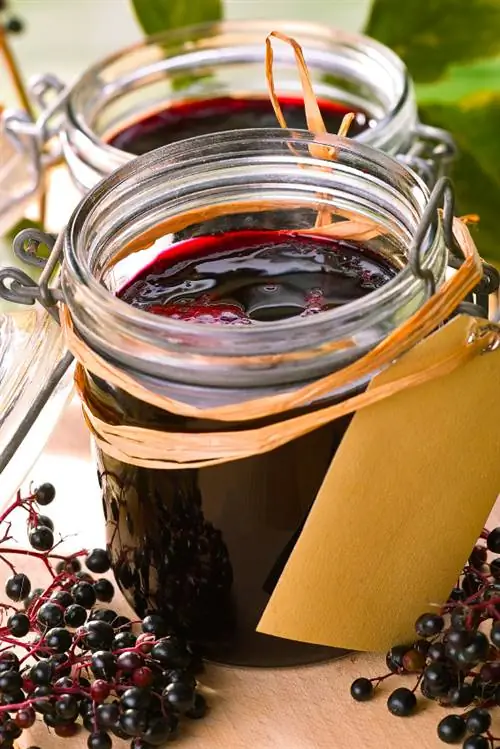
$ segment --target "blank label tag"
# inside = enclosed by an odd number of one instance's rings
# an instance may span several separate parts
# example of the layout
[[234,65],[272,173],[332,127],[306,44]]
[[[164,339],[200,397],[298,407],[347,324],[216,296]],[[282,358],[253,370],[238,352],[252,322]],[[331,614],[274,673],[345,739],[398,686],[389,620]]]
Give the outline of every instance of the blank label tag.
[[[477,356],[450,374],[399,393],[356,413],[335,456],[303,530],[259,624],[258,631],[294,640],[359,650],[382,650],[415,638],[413,626],[418,615],[446,601],[500,491],[500,349]],[[431,365],[465,344],[472,319],[461,315],[426,339],[373,381],[383,384]]]

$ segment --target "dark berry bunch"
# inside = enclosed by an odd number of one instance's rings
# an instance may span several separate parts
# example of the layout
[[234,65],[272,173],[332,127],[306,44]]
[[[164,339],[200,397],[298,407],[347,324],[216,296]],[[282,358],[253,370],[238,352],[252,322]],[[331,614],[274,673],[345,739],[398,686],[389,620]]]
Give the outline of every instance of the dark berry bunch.
[[[111,569],[108,554],[104,549],[84,550],[66,557],[57,553],[53,522],[39,510],[54,501],[56,489],[50,484],[43,484],[25,499],[18,493],[16,500],[0,517],[0,526],[6,530],[0,540],[0,559],[12,572],[4,585],[9,602],[0,605],[4,621],[0,627],[0,747],[10,749],[25,729],[31,728],[38,717],[60,737],[72,737],[83,728],[89,733],[87,744],[90,749],[111,749],[114,737],[130,740],[131,749],[151,749],[175,738],[182,718],[198,719],[204,717],[207,708],[203,695],[197,691],[196,675],[201,668],[201,661],[191,645],[171,631],[160,615],[150,612],[141,622],[133,622],[108,607],[114,596],[114,585],[102,575]],[[29,577],[15,568],[12,558],[24,556],[39,559],[51,576],[49,587],[33,589]],[[14,510],[26,510],[29,550],[7,545],[11,539],[9,518]]]
[[6,33],[17,34],[21,33],[24,30],[25,26],[22,20],[18,17],[9,13],[9,9],[7,0],[0,0],[0,17],[5,15],[5,20],[0,21],[0,26]]
[[463,712],[448,714],[438,723],[437,732],[442,742],[451,744],[463,741],[463,749],[500,749],[500,739],[491,734],[491,710],[500,704],[500,555],[500,540],[500,526],[491,531],[483,532],[446,603],[439,611],[423,613],[415,623],[416,640],[412,643],[394,646],[386,655],[387,674],[372,679],[358,678],[351,684],[351,695],[357,701],[366,701],[372,698],[380,684],[392,676],[414,674],[416,682],[413,688],[399,687],[389,695],[387,705],[390,712],[397,716],[408,716],[416,711],[418,690],[423,698],[437,702],[444,708]]

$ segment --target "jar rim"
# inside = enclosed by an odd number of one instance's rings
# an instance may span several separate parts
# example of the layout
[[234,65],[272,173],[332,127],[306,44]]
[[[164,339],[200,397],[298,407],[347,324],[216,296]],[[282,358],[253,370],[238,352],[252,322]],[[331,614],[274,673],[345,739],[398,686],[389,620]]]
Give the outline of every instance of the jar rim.
[[400,57],[387,46],[368,36],[312,22],[290,21],[255,21],[222,21],[186,26],[149,36],[144,40],[125,47],[103,58],[87,69],[72,85],[67,99],[66,112],[69,123],[95,148],[117,160],[115,165],[121,165],[132,159],[133,155],[114,146],[101,139],[75,105],[75,98],[100,72],[122,59],[140,50],[159,44],[182,42],[190,44],[193,37],[208,37],[213,34],[249,33],[253,34],[262,33],[262,44],[263,50],[266,37],[274,27],[291,36],[295,36],[306,47],[307,41],[317,39],[325,43],[339,43],[348,47],[352,45],[362,45],[385,60],[400,75],[401,83],[399,97],[389,110],[369,128],[359,134],[355,138],[357,142],[369,144],[377,139],[404,108],[410,97],[413,89],[409,72]]
[[[185,167],[191,162],[198,162],[198,153],[206,143],[222,151],[232,142],[237,143],[266,140],[277,145],[290,144],[302,145],[307,144],[332,146],[355,152],[359,158],[384,170],[395,170],[404,175],[417,198],[422,212],[429,197],[429,190],[420,177],[403,164],[376,149],[356,143],[351,139],[327,134],[317,137],[307,131],[289,131],[285,129],[250,129],[234,130],[207,136],[203,135],[165,146],[138,157],[118,170],[95,186],[81,201],[68,221],[65,232],[65,264],[96,298],[102,302],[109,302],[118,316],[125,320],[148,321],[157,331],[165,331],[167,326],[182,332],[194,331],[208,331],[209,327],[197,323],[156,316],[133,307],[121,300],[96,280],[90,268],[85,266],[77,255],[78,236],[90,211],[95,211],[100,201],[119,185],[123,189],[129,182],[139,194],[141,186],[141,175],[149,174],[157,167],[169,162],[179,167]],[[321,318],[333,322],[342,317],[355,306],[360,310],[382,301],[392,292],[395,285],[411,279],[418,281],[408,264],[392,279],[379,288],[362,298],[321,313]],[[315,325],[317,316],[289,318],[273,322],[271,327],[284,331],[300,328],[305,330]],[[228,326],[224,328],[224,335],[258,336],[263,329],[259,326],[245,326],[234,328]],[[184,155],[186,159],[180,163],[179,159]]]
[[[157,149],[133,160],[96,185],[83,199],[70,218],[65,231],[62,291],[78,334],[96,351],[118,365],[163,382],[189,378],[191,383],[209,383],[218,388],[227,387],[227,365],[236,371],[235,381],[258,388],[257,375],[276,382],[304,381],[312,371],[332,371],[338,362],[372,346],[428,298],[428,286],[423,277],[415,276],[408,263],[395,277],[366,296],[317,315],[291,318],[247,326],[208,325],[154,315],[125,303],[99,281],[123,247],[168,216],[182,215],[191,200],[210,200],[214,180],[225,185],[223,205],[234,203],[233,178],[243,180],[246,197],[250,178],[262,201],[268,191],[286,206],[295,193],[296,203],[318,209],[318,195],[329,189],[332,209],[341,203],[331,202],[341,189],[362,216],[374,215],[369,206],[379,206],[382,226],[408,250],[430,197],[424,182],[404,164],[374,148],[332,134],[318,137],[307,131],[290,131],[278,128],[237,130],[192,138]],[[432,272],[437,287],[443,282],[446,264],[441,223],[437,213],[425,239],[420,266]],[[335,170],[331,163],[311,155],[310,145],[336,148]],[[284,192],[275,193],[281,176],[285,181]],[[313,172],[301,168],[305,163],[314,166]],[[249,170],[242,173],[243,161]]]

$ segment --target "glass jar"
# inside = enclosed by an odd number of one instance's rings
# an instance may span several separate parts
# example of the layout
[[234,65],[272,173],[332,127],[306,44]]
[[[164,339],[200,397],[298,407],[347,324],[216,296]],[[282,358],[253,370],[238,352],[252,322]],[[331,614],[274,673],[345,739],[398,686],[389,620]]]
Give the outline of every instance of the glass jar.
[[[75,330],[93,351],[152,390],[200,408],[240,402],[263,395],[293,390],[355,360],[388,335],[428,299],[428,284],[412,271],[409,259],[412,242],[430,195],[425,185],[411,170],[378,151],[350,140],[329,136],[316,141],[311,134],[279,130],[242,130],[195,138],[137,158],[92,189],[76,209],[65,231],[62,289]],[[344,418],[267,453],[204,468],[148,469],[126,463],[97,448],[97,461],[114,571],[122,591],[140,616],[150,609],[159,610],[202,646],[207,658],[229,664],[271,666],[305,663],[336,655],[331,649],[277,639],[254,631],[317,492],[349,420]],[[377,221],[383,234],[365,242],[369,252],[381,255],[398,271],[389,282],[355,301],[310,317],[297,317],[245,327],[206,325],[155,316],[124,303],[115,294],[159,250],[123,251],[159,224],[196,210],[198,218],[184,221],[183,239],[251,228],[300,229],[313,226],[319,208],[354,212],[359,218]],[[83,385],[92,408],[112,423],[147,426],[178,432],[211,432],[241,429],[238,424],[175,415],[144,403],[110,383],[86,371]],[[445,276],[447,256],[438,212],[421,248],[421,266],[439,288]],[[317,150],[318,143],[336,147],[336,161],[325,161]],[[219,217],[204,221],[202,211],[217,203]],[[290,412],[263,420],[272,424],[291,416]],[[333,402],[346,396],[344,391],[335,391],[326,400]],[[247,429],[262,424],[262,420],[243,424]],[[320,404],[312,402],[301,411],[314,410]]]
[[[74,180],[82,195],[101,179],[130,160],[133,155],[109,144],[112,137],[124,129],[174,105],[214,100],[220,97],[268,100],[265,76],[265,38],[274,27],[297,39],[303,47],[316,94],[322,102],[339,104],[364,113],[372,125],[358,135],[357,140],[409,161],[430,185],[454,154],[453,142],[446,132],[419,124],[413,86],[403,62],[390,49],[367,37],[314,24],[291,22],[244,21],[215,23],[184,28],[153,37],[140,44],[125,49],[99,62],[89,69],[60,97],[63,84],[52,76],[43,76],[34,84],[34,92],[45,109],[39,121],[43,140],[56,133],[61,134],[63,153]],[[300,81],[292,50],[281,42],[274,42],[274,71],[278,94],[283,97],[301,97]],[[275,127],[276,121],[273,114],[265,126]],[[57,96],[55,108],[49,95],[51,91]],[[217,130],[231,130],[222,121]],[[60,114],[58,121],[51,118],[58,110]]]

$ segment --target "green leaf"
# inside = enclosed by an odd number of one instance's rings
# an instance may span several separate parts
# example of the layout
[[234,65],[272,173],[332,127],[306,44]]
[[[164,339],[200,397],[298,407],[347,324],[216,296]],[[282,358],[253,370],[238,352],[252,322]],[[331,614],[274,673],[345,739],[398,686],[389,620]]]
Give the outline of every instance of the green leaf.
[[454,167],[452,175],[456,193],[457,204],[456,211],[458,215],[466,213],[479,213],[480,223],[474,231],[475,240],[482,257],[497,263],[500,259],[499,225],[500,211],[500,137],[500,93],[482,92],[466,97],[459,102],[427,105],[421,108],[421,116],[424,121],[451,131],[460,150],[460,155]]
[[423,84],[417,84],[416,88],[417,98],[421,104],[448,103],[453,103],[480,90],[500,93],[500,58],[494,58],[490,60],[485,60],[462,66],[451,66],[443,78],[433,83]]
[[150,35],[187,25],[219,20],[223,17],[222,0],[131,0],[134,11],[139,22],[146,35]]
[[500,0],[375,0],[365,32],[393,49],[406,63],[415,81],[422,82],[434,81],[442,76],[450,65],[488,58],[500,54]]

